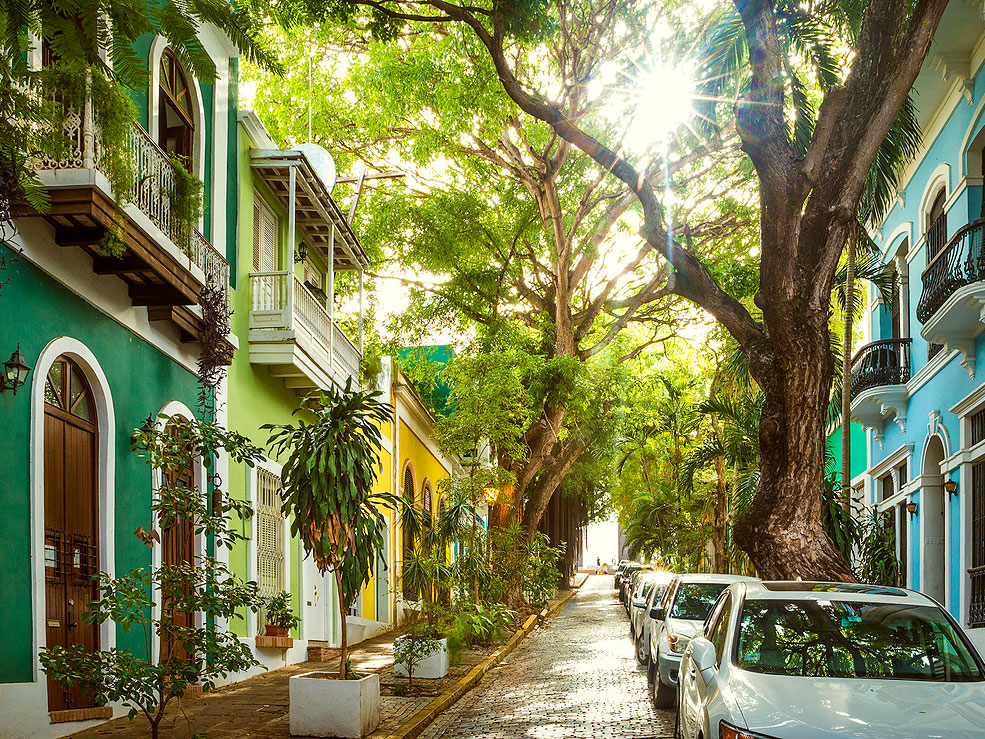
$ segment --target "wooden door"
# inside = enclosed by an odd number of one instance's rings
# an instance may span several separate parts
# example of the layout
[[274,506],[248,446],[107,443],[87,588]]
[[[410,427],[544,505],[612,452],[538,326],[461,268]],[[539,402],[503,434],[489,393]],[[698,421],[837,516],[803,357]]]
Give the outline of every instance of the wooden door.
[[[82,621],[82,615],[97,593],[94,576],[98,571],[98,516],[97,469],[98,435],[93,397],[84,376],[76,364],[66,357],[60,357],[49,370],[45,390],[44,440],[44,544],[46,643],[48,647],[80,644],[91,652],[99,649],[98,627]],[[48,679],[48,711],[92,707],[95,703],[77,687],[67,687]]]
[[[186,564],[194,567],[195,551],[195,542],[194,527],[191,519],[182,518],[171,522],[162,532],[162,565],[177,565]],[[161,638],[160,661],[164,662],[172,656],[176,659],[186,659],[188,655],[181,644],[175,642],[170,632],[164,631]],[[191,488],[194,484],[193,470],[191,466],[176,472],[169,472],[165,477],[163,485],[174,488]],[[169,604],[165,602],[162,606],[173,624],[178,627],[194,627],[194,613],[170,608]]]

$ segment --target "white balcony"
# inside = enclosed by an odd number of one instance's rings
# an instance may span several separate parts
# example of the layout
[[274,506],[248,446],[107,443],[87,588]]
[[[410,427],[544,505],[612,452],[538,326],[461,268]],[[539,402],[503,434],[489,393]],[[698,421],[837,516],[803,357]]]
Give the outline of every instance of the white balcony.
[[285,271],[250,274],[252,305],[250,316],[249,351],[251,363],[268,365],[272,375],[283,378],[286,386],[304,394],[318,388],[327,388],[333,384],[342,386],[350,376],[358,381],[361,356],[359,348],[341,329],[318,298],[293,274]]

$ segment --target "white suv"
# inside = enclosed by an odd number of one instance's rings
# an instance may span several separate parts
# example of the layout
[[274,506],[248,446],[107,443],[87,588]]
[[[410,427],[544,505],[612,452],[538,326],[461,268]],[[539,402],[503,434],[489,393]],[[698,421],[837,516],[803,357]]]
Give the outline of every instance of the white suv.
[[758,578],[720,574],[681,574],[675,576],[668,586],[660,603],[652,606],[648,615],[652,621],[649,630],[649,660],[647,675],[654,705],[657,709],[674,707],[681,658],[691,639],[701,634],[704,622],[711,608],[723,590],[730,584],[736,582],[757,582]]

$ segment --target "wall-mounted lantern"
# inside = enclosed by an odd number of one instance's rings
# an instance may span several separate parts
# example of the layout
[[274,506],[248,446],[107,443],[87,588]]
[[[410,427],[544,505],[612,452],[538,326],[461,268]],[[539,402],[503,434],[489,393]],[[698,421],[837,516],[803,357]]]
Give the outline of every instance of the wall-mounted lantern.
[[906,508],[912,517],[916,515],[918,511],[918,506],[915,502],[911,502],[907,503]]
[[10,389],[16,394],[17,388],[23,385],[32,367],[26,363],[25,359],[18,346],[8,361],[3,362],[3,373],[0,377],[0,392]]
[[956,481],[950,479],[945,481],[943,485],[944,489],[948,494],[950,496],[956,495],[958,491],[958,485]]

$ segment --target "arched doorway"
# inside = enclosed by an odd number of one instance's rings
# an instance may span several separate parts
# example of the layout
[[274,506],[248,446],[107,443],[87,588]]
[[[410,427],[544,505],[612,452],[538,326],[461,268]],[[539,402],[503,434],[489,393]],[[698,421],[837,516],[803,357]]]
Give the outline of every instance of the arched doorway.
[[[91,652],[99,649],[99,628],[81,619],[87,605],[98,595],[93,577],[100,569],[98,558],[98,430],[95,403],[91,389],[80,366],[63,354],[53,362],[48,372],[44,389],[44,502],[45,642],[48,647],[79,644]],[[96,703],[77,687],[70,687],[48,679],[48,711],[93,707]]]
[[930,439],[924,457],[922,474],[923,478],[920,497],[920,511],[923,527],[923,538],[921,591],[943,603],[945,595],[945,567],[944,542],[945,520],[943,478],[939,467],[945,456],[944,446],[939,436],[935,435]]
[[[166,566],[195,565],[195,532],[192,520],[185,516],[168,522],[162,521],[162,564]],[[169,489],[177,496],[185,497],[181,492],[182,488],[189,489],[194,487],[194,471],[190,463],[182,468],[167,471],[162,480],[165,495]],[[183,646],[173,637],[173,632],[165,630],[162,634],[159,661],[163,663],[172,658],[177,660],[187,659],[188,655]],[[163,602],[161,607],[170,613],[170,621],[176,628],[185,628],[194,627],[194,613],[174,608],[167,602]],[[167,432],[173,439],[178,437],[180,427],[188,421],[181,416],[173,416],[166,427]]]

